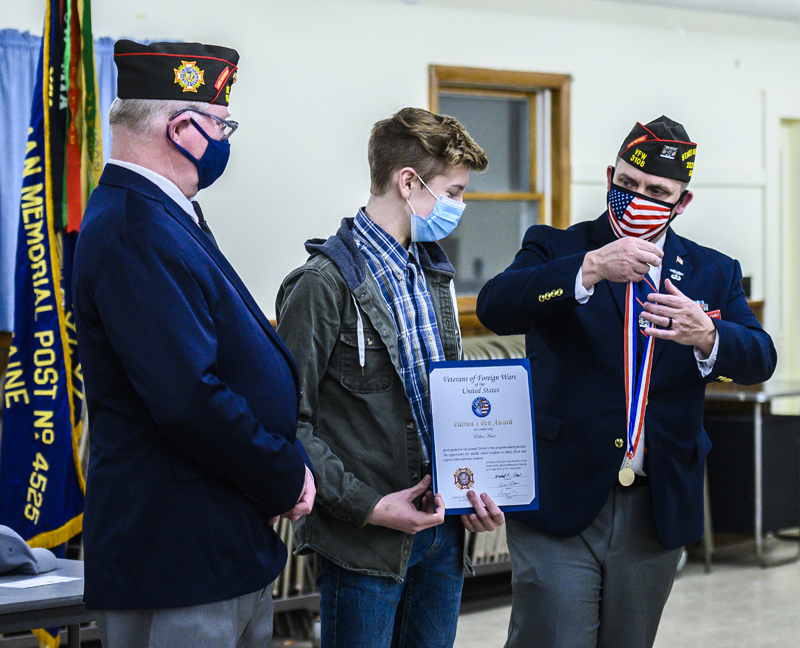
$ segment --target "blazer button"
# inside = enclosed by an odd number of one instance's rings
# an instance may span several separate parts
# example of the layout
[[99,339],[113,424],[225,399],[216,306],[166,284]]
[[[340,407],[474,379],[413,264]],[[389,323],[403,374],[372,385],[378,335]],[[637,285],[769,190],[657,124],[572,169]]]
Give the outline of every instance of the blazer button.
[[617,438],[614,443],[617,448],[622,448],[624,444],[624,440],[621,438]]

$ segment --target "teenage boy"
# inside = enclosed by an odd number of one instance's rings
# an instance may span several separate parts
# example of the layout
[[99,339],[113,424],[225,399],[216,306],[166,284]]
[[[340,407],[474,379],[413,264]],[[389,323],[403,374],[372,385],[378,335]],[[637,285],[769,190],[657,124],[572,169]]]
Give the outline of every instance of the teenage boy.
[[463,198],[471,170],[480,171],[488,165],[486,155],[457,120],[410,107],[374,125],[369,144],[371,196],[354,218],[344,219],[338,232],[327,240],[313,239],[305,244],[311,258],[286,278],[277,297],[278,331],[298,362],[302,388],[298,433],[317,471],[319,506],[294,526],[297,552],[318,552],[322,566],[317,581],[321,596],[322,643],[326,648],[402,646],[451,647],[454,642],[464,571],[471,569],[464,547],[464,528],[476,532],[491,530],[504,523],[504,515],[486,494],[468,493],[476,513],[446,519],[442,498],[430,492],[431,435],[427,367],[431,361],[460,359],[461,346],[453,287],[454,269],[436,241],[453,231],[464,209]]

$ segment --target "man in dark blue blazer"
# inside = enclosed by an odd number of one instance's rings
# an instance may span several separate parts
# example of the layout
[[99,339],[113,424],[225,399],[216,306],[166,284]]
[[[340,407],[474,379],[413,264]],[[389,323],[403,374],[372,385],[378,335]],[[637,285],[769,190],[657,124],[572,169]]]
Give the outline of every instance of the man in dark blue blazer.
[[271,585],[285,564],[287,552],[271,526],[279,515],[295,519],[311,510],[315,491],[305,452],[296,438],[299,377],[292,357],[216,244],[201,212],[189,199],[220,176],[228,159],[230,134],[239,126],[228,118],[228,95],[236,74],[238,54],[231,49],[194,43],[156,43],[146,46],[122,40],[115,45],[119,95],[110,112],[113,138],[112,157],[87,207],[75,254],[73,294],[90,421],[90,452],[84,525],[86,606],[96,610],[103,645],[126,648],[199,645],[241,647],[270,645],[272,616]]
[[532,371],[541,503],[538,511],[514,515],[507,529],[514,571],[514,598],[507,646],[644,648],[652,645],[683,546],[702,537],[704,461],[711,445],[702,425],[705,385],[714,380],[751,384],[769,379],[777,362],[775,348],[748,305],[741,283],[742,274],[739,262],[677,235],[668,225],[694,197],[687,188],[694,166],[696,148],[681,125],[663,116],[647,125],[637,124],[624,141],[615,166],[607,168],[608,211],[595,221],[578,223],[565,231],[543,226],[530,227],[512,265],[485,285],[478,298],[477,315],[488,328],[499,334],[524,334]]

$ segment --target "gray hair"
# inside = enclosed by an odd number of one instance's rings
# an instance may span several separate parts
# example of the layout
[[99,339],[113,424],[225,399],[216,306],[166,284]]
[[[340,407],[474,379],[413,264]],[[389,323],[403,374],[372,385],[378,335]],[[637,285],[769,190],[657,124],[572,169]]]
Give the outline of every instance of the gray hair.
[[195,108],[203,110],[207,109],[208,104],[203,102],[194,102],[175,100],[138,99],[124,99],[116,98],[112,104],[109,113],[109,122],[112,127],[118,126],[136,131],[141,134],[154,134],[155,130],[162,127],[164,119],[185,108]]

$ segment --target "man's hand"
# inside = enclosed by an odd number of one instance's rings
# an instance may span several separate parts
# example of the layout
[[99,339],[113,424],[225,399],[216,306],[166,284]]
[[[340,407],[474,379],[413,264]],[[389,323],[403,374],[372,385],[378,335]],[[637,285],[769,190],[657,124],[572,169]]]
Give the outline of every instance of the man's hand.
[[467,530],[471,532],[477,532],[492,531],[505,523],[505,517],[503,512],[486,493],[482,493],[480,497],[472,490],[467,490],[467,496],[469,500],[476,512],[474,513],[461,515],[462,522]]
[[[426,475],[416,486],[384,496],[378,502],[368,517],[367,522],[374,525],[382,526],[408,533],[412,535],[427,528],[441,524],[444,520],[445,510],[443,499],[439,494],[434,495],[428,490],[432,480],[431,475]],[[418,511],[414,504],[415,499],[422,497],[422,509]]]
[[315,481],[313,475],[308,466],[306,466],[305,481],[304,487],[299,499],[294,508],[280,516],[291,521],[296,521],[301,517],[310,513],[313,508],[316,492]]
[[625,237],[608,244],[597,250],[591,251],[585,255],[582,267],[582,283],[587,290],[603,279],[617,283],[634,281],[639,282],[649,271],[651,266],[660,266],[663,253],[655,244],[633,237]]
[[646,334],[656,338],[671,340],[683,345],[691,345],[697,348],[707,357],[711,354],[716,340],[716,328],[712,320],[703,310],[701,306],[687,297],[668,279],[664,283],[667,293],[651,293],[643,307],[642,318],[654,325],[643,330]]

